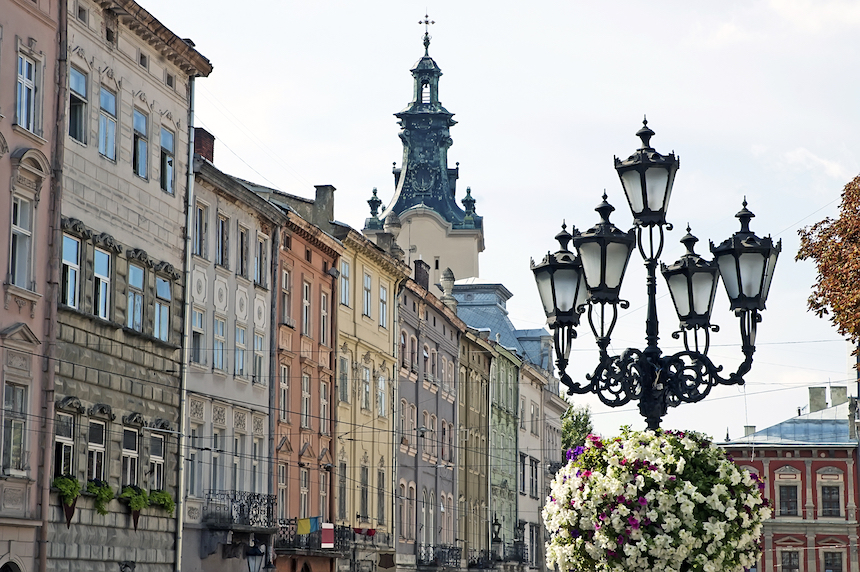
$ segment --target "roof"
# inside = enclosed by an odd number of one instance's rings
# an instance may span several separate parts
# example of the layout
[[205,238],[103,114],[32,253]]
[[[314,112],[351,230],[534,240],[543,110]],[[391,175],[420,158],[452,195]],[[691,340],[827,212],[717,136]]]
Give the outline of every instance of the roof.
[[857,439],[850,436],[850,418],[851,412],[850,401],[842,404],[792,418],[747,436],[725,442],[725,446],[740,445],[753,445],[791,446],[795,447],[831,445],[848,446],[857,446]]

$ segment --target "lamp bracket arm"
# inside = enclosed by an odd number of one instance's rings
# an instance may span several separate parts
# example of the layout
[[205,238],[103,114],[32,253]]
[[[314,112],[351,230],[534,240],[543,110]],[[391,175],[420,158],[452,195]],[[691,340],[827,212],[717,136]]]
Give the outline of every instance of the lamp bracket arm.
[[587,374],[585,378],[592,382],[587,386],[583,386],[581,393],[590,392],[595,394],[605,404],[611,407],[616,407],[624,405],[633,400],[639,399],[642,392],[642,381],[647,375],[644,370],[651,367],[639,349],[627,349],[619,356],[610,356],[606,353],[605,348],[601,348],[601,357],[600,362],[592,374]]
[[[637,248],[642,258],[647,262],[653,262],[658,260],[662,253],[665,238],[663,225],[653,225],[643,226],[637,224],[635,227]],[[646,249],[643,239],[643,235],[647,229],[648,248]],[[666,230],[671,231],[674,227],[669,223],[665,223]],[[655,226],[658,231],[656,238],[654,232]]]

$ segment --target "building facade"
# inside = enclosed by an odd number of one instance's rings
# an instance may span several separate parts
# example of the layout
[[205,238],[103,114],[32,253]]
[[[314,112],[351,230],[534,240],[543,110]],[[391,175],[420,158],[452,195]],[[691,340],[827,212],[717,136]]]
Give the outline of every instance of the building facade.
[[527,549],[528,564],[532,568],[544,567],[543,525],[541,513],[545,498],[544,494],[545,446],[543,394],[547,381],[546,373],[525,361],[520,366],[518,430],[518,526],[522,533],[522,539]]
[[400,361],[398,370],[399,423],[397,511],[397,525],[398,535],[396,565],[398,570],[418,570],[460,567],[462,554],[455,542],[457,535],[456,502],[456,456],[454,452],[457,417],[455,377],[459,355],[460,334],[466,327],[447,306],[428,291],[429,268],[420,260],[415,262],[415,278],[408,281],[398,300],[400,307]]
[[201,154],[195,154],[189,303],[190,333],[188,337],[186,455],[183,569],[192,570],[244,570],[247,566],[244,560],[246,546],[269,546],[277,525],[275,518],[275,497],[272,488],[270,397],[272,392],[274,312],[278,282],[277,269],[278,240],[286,217],[282,211],[213,166],[214,137],[198,127],[195,132],[195,146]]
[[745,436],[722,445],[734,458],[735,463],[762,478],[765,485],[764,494],[771,504],[774,516],[764,524],[762,556],[756,568],[764,572],[845,572],[858,570],[858,547],[857,420],[857,400],[847,398],[847,387],[831,385],[831,407],[825,404],[826,387],[809,388],[810,399],[809,412],[760,431],[750,426]]
[[[62,104],[66,119],[62,169],[59,282],[54,404],[47,412],[55,421],[54,474],[70,474],[83,483],[105,484],[115,491],[162,490],[173,499],[178,499],[181,346],[183,333],[185,225],[192,78],[210,74],[210,62],[132,0],[93,3],[81,0],[66,5],[68,64]],[[109,501],[105,514],[98,513],[92,496],[80,496],[68,526],[58,496],[52,495],[47,568],[51,570],[89,570],[106,564],[132,566],[139,570],[172,570],[176,565],[176,519],[162,507],[150,507],[137,514],[121,501]]]
[[0,13],[0,182],[5,229],[0,235],[0,250],[5,270],[3,284],[3,306],[0,310],[0,387],[4,399],[0,425],[0,538],[6,540],[0,565],[4,572],[32,572],[44,563],[48,526],[52,514],[49,499],[52,471],[53,434],[42,420],[53,395],[53,371],[45,371],[44,360],[52,353],[56,309],[52,253],[55,186],[52,170],[58,149],[63,143],[63,133],[57,128],[57,59],[58,13],[51,1],[11,0]]
[[396,400],[398,361],[398,298],[410,270],[400,260],[350,227],[337,224],[332,231],[344,246],[340,259],[336,306],[338,310],[338,331],[336,373],[336,454],[335,521],[353,531],[353,541],[349,556],[338,560],[338,571],[343,572],[369,572],[393,566],[396,546],[395,525],[395,490],[397,486],[395,457],[398,422]]

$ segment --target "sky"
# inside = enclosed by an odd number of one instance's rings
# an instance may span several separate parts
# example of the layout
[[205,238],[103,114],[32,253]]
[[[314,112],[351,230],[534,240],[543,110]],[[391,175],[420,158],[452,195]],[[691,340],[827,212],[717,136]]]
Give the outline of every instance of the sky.
[[[782,252],[758,334],[756,355],[745,386],[718,387],[702,402],[671,409],[662,427],[703,431],[720,440],[741,437],[746,424],[762,429],[794,416],[808,403],[808,386],[849,385],[849,395],[858,394],[848,346],[830,323],[807,311],[806,302],[816,275],[812,262],[795,262],[799,228],[837,214],[841,190],[858,172],[858,116],[860,3],[837,0],[686,2],[492,2],[384,0],[361,2],[259,0],[246,6],[221,0],[138,0],[149,11],[182,38],[190,38],[215,67],[211,76],[197,81],[196,123],[216,135],[215,163],[222,171],[312,199],[315,184],[335,185],[335,218],[360,230],[369,214],[367,202],[375,186],[386,205],[394,191],[390,165],[403,159],[395,116],[411,100],[411,67],[423,54],[424,13],[432,18],[430,54],[441,68],[440,101],[455,117],[448,163],[459,162],[458,201],[469,186],[484,224],[486,249],[480,257],[480,278],[502,282],[514,295],[506,307],[519,328],[538,328],[545,323],[529,262],[559,248],[553,239],[563,220],[584,231],[600,219],[594,211],[604,190],[617,210],[610,219],[623,230],[633,225],[612,158],[626,158],[640,146],[635,134],[647,113],[655,149],[681,157],[668,216],[675,229],[667,233],[663,261],[669,265],[684,253],[680,240],[688,223],[699,240],[697,252],[708,258],[708,239],[718,244],[740,228],[735,216],[745,196],[753,213],[752,231],[782,240]],[[634,252],[620,294],[632,304],[620,314],[610,351],[645,347],[645,269]],[[720,326],[708,355],[729,373],[741,362],[739,327],[720,285],[712,321]],[[592,396],[575,396],[573,402],[590,405],[597,432],[613,436],[621,425],[645,428],[634,404],[611,410]],[[585,324],[573,346],[569,374],[580,380],[597,365],[597,348]],[[678,323],[662,276],[658,280],[661,349],[668,354],[681,349],[671,335]]]

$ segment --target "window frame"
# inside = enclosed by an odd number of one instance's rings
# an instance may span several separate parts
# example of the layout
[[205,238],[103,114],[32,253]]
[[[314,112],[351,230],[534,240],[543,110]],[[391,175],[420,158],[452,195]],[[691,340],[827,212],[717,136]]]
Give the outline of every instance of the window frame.
[[328,292],[320,292],[320,331],[319,340],[321,345],[329,346],[330,342],[329,340],[330,336],[329,327],[330,329],[328,301],[329,297]]
[[[117,162],[117,143],[116,138],[117,134],[118,112],[118,94],[101,84],[99,95],[99,119],[98,142],[99,155],[113,162]],[[113,101],[113,110],[106,108],[105,96],[110,96]]]
[[350,305],[350,263],[345,260],[341,260],[340,283],[340,290],[341,294],[340,299],[340,304],[349,307]]
[[[107,320],[111,320],[111,295],[112,255],[109,251],[99,248],[94,248],[93,271],[93,314],[102,319]],[[100,273],[98,269],[100,265],[98,260],[100,256],[106,257],[107,263],[107,273]]]
[[280,378],[279,383],[280,391],[279,416],[281,421],[290,422],[290,365],[281,363],[280,366]]
[[312,327],[311,320],[312,320],[311,305],[312,285],[308,282],[303,280],[302,287],[302,335],[308,337],[312,337]]
[[[176,170],[175,149],[175,133],[161,125],[160,140],[160,171],[159,175],[160,181],[160,186],[163,191],[171,195],[175,195],[175,174]],[[165,145],[169,142],[169,146]]]
[[206,241],[208,233],[208,205],[198,201],[195,205],[194,224],[194,231],[192,243],[192,254],[199,257],[206,259]]
[[[139,430],[133,427],[123,426],[122,440],[121,445],[121,477],[120,482],[121,486],[139,486],[139,472],[140,442],[141,434]],[[128,448],[126,439],[128,435],[134,435],[134,448]]]
[[229,236],[230,220],[226,215],[219,213],[217,219],[215,258],[215,264],[229,270]]
[[[132,148],[132,170],[135,175],[145,180],[148,180],[148,138],[149,116],[144,112],[140,111],[137,107],[133,107],[132,120],[133,143]],[[139,129],[138,120],[139,116],[142,121],[142,131]]]
[[310,484],[310,478],[309,469],[302,467],[300,470],[300,497],[299,518],[305,518],[309,517],[309,506]]
[[369,318],[372,318],[372,277],[370,273],[364,271],[363,276],[363,304],[362,315]]
[[388,328],[388,291],[385,285],[380,284],[379,289],[379,326],[386,329]]
[[226,326],[227,318],[215,315],[213,322],[213,361],[212,365],[213,369],[221,372],[226,371],[227,367],[226,350]]
[[347,356],[339,356],[338,363],[339,367],[338,372],[338,391],[339,401],[345,403],[350,403],[350,380],[349,375],[350,371],[349,360]]
[[192,307],[191,326],[191,340],[190,363],[200,365],[204,365],[206,361],[205,358],[205,327],[206,311],[204,308]]
[[[16,66],[16,91],[15,114],[15,125],[31,133],[36,134],[38,125],[37,116],[40,107],[38,83],[40,70],[40,61],[19,51],[17,55]],[[31,77],[22,74],[22,63],[31,65]],[[29,94],[25,99],[21,99],[24,93]]]
[[[169,342],[171,337],[172,293],[172,281],[168,278],[156,275],[155,278],[155,312],[153,330],[153,336],[162,341]],[[164,292],[160,289],[163,284],[166,289],[166,298]]]
[[255,330],[253,335],[254,337],[253,342],[254,346],[253,348],[254,360],[253,383],[263,386],[267,385],[266,380],[266,369],[265,352],[266,354],[265,333]]
[[[63,304],[71,308],[78,308],[79,304],[79,299],[82,250],[83,242],[79,239],[68,234],[63,234],[62,263],[62,286]],[[76,260],[67,257],[66,250],[67,241],[71,241],[77,245]]]
[[[131,329],[139,332],[143,331],[145,309],[146,271],[144,266],[132,263],[128,263],[127,290],[127,307],[126,326]],[[132,282],[132,269],[136,269],[140,271],[141,280],[139,287]]]
[[238,377],[246,377],[246,357],[245,352],[247,351],[246,344],[246,327],[242,324],[236,324],[234,330],[234,344],[235,348],[234,357],[234,375]]
[[[69,136],[74,140],[81,144],[86,145],[88,132],[89,118],[87,113],[89,104],[88,91],[89,82],[88,78],[88,74],[82,71],[75,65],[70,66],[69,81]],[[75,72],[79,74],[83,77],[83,93],[76,90],[73,84],[72,78]]]
[[255,266],[254,271],[255,272],[254,279],[255,284],[265,288],[267,283],[267,272],[266,272],[268,256],[268,237],[258,233],[257,235],[254,262]]
[[[105,421],[91,419],[88,421],[87,436],[87,463],[86,476],[88,480],[105,480],[105,469],[107,438],[107,433],[108,427]],[[101,426],[101,442],[93,441],[93,428]]]
[[281,323],[294,328],[294,321],[292,318],[292,310],[291,306],[292,302],[291,289],[291,284],[292,274],[291,269],[282,269],[281,292]]
[[[164,436],[153,432],[150,436],[150,461],[149,465],[150,485],[150,490],[164,490],[164,469],[165,449],[166,441]],[[155,452],[157,442],[161,442],[161,454],[157,455]]]
[[3,472],[7,475],[22,476],[26,475],[29,452],[27,435],[28,427],[28,402],[30,390],[29,385],[9,382],[7,378],[3,390],[2,461]]
[[328,397],[329,395],[329,382],[325,380],[320,380],[320,409],[319,432],[323,435],[330,435],[331,411]]
[[[10,226],[10,242],[9,271],[10,283],[20,288],[33,291],[35,287],[33,282],[33,228],[35,220],[35,202],[29,198],[13,192]],[[22,215],[22,210],[26,210],[26,214]],[[22,209],[22,205],[26,205],[26,209]],[[26,222],[26,226],[22,226],[22,222]]]
[[[777,516],[782,517],[800,517],[800,487],[799,483],[778,483],[776,492],[777,494]],[[791,506],[792,499],[788,498],[783,502],[783,490],[788,491],[793,489],[793,512]]]
[[[55,428],[54,474],[55,477],[67,474],[75,474],[75,465],[76,417],[69,413],[59,411],[56,413]],[[68,435],[59,435],[59,428],[67,425],[70,429]],[[60,418],[68,418],[68,424],[61,423]]]
[[301,388],[302,394],[301,425],[302,429],[311,429],[311,404],[310,381],[310,376],[307,372],[302,372]]

